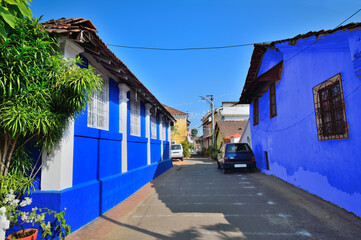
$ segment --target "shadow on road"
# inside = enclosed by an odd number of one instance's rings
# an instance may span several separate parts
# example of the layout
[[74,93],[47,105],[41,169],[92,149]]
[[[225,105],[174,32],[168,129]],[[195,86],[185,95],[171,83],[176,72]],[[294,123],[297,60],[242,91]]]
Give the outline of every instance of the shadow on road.
[[[235,188],[240,185],[231,181],[238,181],[242,177],[258,173],[250,173],[248,169],[243,169],[231,170],[228,174],[224,175],[221,170],[217,169],[215,161],[208,158],[196,156],[192,156],[192,158],[183,161],[173,161],[177,172],[168,178],[165,183],[159,184],[155,180],[152,186],[158,194],[158,198],[170,209],[172,213],[188,214],[190,216],[193,214],[210,214],[210,218],[215,215],[218,219],[221,215],[228,223],[202,224],[192,226],[182,231],[174,232],[163,239],[204,239],[205,234],[219,239],[243,239],[248,238],[240,231],[246,225],[240,220],[240,216],[246,214],[235,205],[230,204],[238,201],[236,192],[240,192]],[[232,237],[235,233],[237,233],[236,236]]]

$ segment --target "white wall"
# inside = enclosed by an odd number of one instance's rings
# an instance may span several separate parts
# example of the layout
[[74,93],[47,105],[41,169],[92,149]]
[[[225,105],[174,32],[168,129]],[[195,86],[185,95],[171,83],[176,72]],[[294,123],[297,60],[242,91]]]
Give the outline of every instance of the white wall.
[[251,131],[250,126],[250,119],[248,119],[248,120],[245,127],[244,132],[243,130],[241,138],[239,142],[243,143],[247,143],[252,149]]

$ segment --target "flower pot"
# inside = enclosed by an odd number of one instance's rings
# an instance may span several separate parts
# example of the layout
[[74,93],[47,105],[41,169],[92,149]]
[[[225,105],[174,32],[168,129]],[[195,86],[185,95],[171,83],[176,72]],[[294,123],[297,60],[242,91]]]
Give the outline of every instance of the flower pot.
[[[23,231],[21,230],[13,233],[8,236],[7,239],[11,240],[11,239],[28,240],[36,240],[38,232],[38,229],[30,228],[29,229],[25,229],[25,237],[21,235]],[[31,234],[32,233],[28,233],[32,231],[35,231]]]

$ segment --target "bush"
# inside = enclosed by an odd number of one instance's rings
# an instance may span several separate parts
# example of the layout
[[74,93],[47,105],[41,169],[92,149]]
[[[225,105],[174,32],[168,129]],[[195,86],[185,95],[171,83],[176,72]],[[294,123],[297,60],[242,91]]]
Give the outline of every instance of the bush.
[[210,158],[216,160],[218,155],[218,150],[212,146],[209,146],[207,150],[207,153]]
[[187,141],[183,141],[181,144],[183,148],[183,151],[184,157],[190,157],[189,146],[189,142]]

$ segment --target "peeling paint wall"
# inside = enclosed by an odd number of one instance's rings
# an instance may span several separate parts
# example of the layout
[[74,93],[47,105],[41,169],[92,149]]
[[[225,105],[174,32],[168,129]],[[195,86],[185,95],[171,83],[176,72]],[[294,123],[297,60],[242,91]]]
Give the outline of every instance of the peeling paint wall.
[[[259,98],[259,124],[255,126],[251,125],[252,143],[258,167],[265,173],[274,175],[284,180],[356,214],[361,217],[361,162],[360,158],[361,154],[361,80],[359,76],[361,72],[354,72],[361,68],[361,63],[357,57],[361,55],[361,37],[360,30],[338,32],[326,36],[315,44],[309,47],[317,39],[313,37],[298,40],[297,45],[291,46],[287,42],[276,44],[279,52],[273,49],[268,49],[261,65],[259,75],[266,71],[280,61],[284,61],[282,80],[276,85],[277,116],[270,119],[270,100],[269,91]],[[322,141],[318,140],[312,88],[324,81],[334,76],[341,72],[346,109],[346,117],[350,132],[348,139]],[[253,123],[253,106],[251,106],[251,123]],[[269,170],[267,170],[266,151],[268,155]],[[293,56],[303,50],[303,52],[294,57]]]

